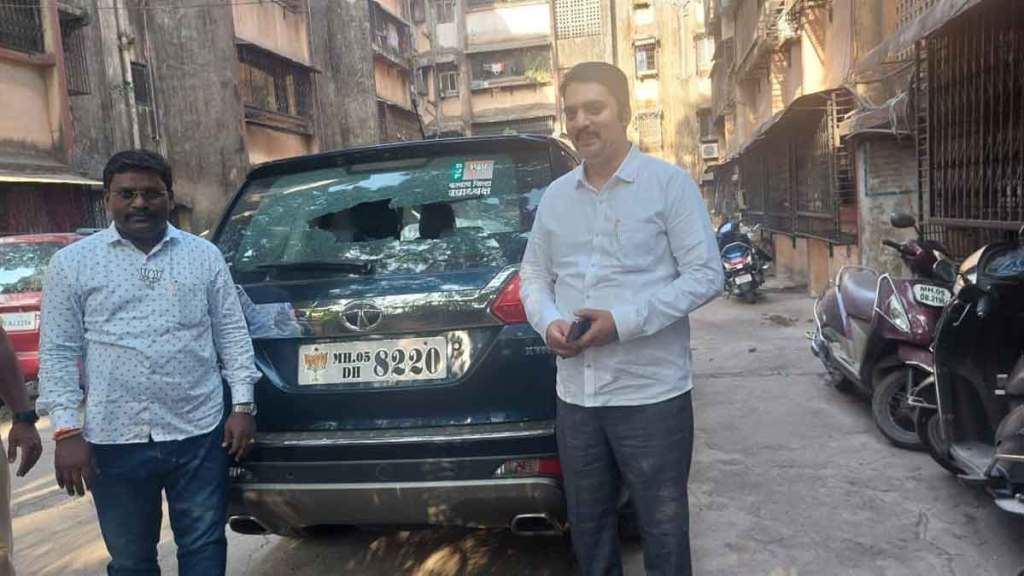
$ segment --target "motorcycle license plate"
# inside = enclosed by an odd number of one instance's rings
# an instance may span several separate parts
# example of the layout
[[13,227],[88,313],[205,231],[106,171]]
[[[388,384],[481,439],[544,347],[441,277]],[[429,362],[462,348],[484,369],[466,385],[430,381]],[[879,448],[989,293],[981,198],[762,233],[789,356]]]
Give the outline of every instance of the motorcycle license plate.
[[920,303],[925,305],[937,307],[945,307],[952,298],[952,293],[947,289],[942,287],[925,284],[918,284],[913,287],[913,292],[915,300]]
[[736,277],[735,282],[738,285],[740,285],[752,282],[754,280],[750,274],[743,274]]

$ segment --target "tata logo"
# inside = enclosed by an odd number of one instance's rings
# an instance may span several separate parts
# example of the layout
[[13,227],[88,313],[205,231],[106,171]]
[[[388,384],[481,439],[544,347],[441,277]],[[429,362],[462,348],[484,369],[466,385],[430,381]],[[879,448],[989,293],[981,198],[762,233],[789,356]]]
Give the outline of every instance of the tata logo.
[[360,301],[350,303],[343,308],[341,314],[343,322],[348,328],[357,331],[365,331],[373,329],[379,324],[382,319],[384,314],[381,308],[369,302]]

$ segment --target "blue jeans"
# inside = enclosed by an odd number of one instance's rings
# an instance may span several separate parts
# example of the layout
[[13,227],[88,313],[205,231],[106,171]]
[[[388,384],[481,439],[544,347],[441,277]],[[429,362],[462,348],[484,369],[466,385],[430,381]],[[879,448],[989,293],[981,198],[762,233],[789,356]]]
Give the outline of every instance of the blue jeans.
[[618,503],[621,480],[628,489],[642,533],[645,571],[648,576],[691,576],[691,559],[689,533],[688,481],[693,445],[693,418],[691,394],[687,393],[658,403],[638,406],[583,407],[559,401],[557,407],[557,439],[564,478],[571,535],[580,573],[585,576],[621,576],[622,568],[618,534]]
[[108,576],[135,575],[160,575],[157,552],[162,519],[162,492],[166,492],[170,521],[177,547],[179,574],[186,576],[213,576],[226,574],[225,520],[226,516],[229,456],[222,447],[223,427],[219,426],[210,432],[181,440],[130,444],[93,445],[96,472],[92,492],[103,537],[111,559],[107,570]]

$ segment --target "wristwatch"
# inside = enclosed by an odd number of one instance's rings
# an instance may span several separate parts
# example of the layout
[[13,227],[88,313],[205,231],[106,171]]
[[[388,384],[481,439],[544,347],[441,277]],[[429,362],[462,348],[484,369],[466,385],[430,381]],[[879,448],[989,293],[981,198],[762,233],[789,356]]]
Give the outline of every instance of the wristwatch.
[[257,408],[255,402],[249,402],[247,403],[240,403],[232,405],[232,413],[245,414],[255,416],[257,412]]
[[39,416],[34,409],[24,411],[14,412],[12,418],[14,423],[23,423],[33,425],[39,420]]

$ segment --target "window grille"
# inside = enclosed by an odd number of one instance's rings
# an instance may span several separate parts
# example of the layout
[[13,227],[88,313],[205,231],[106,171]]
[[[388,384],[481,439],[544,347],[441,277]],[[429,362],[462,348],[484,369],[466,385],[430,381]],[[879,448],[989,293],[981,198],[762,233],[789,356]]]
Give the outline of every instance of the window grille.
[[132,81],[132,85],[134,93],[135,101],[138,106],[151,106],[151,91],[147,65],[142,63],[131,62]]
[[65,71],[68,93],[72,95],[84,95],[91,93],[88,70],[86,35],[86,22],[84,18],[62,15],[60,20],[65,66]]
[[435,3],[435,7],[437,11],[437,24],[455,23],[455,0],[437,0]]
[[454,97],[459,95],[459,76],[458,71],[445,71],[439,73],[439,78],[440,90],[442,97]]
[[475,54],[471,56],[471,76],[473,89],[487,88],[490,82],[512,79],[531,79],[535,81],[550,79],[551,71],[551,52],[548,46],[534,48],[518,49]]
[[639,139],[639,146],[642,151],[647,152],[659,150],[662,144],[662,120],[663,116],[661,110],[655,110],[651,111],[642,111],[637,113],[635,117]]
[[0,47],[28,53],[42,53],[44,46],[40,0],[4,0],[0,5]]
[[636,73],[638,77],[656,76],[658,72],[658,47],[656,42],[649,41],[642,44],[636,44],[635,49]]
[[245,105],[261,110],[305,118],[310,115],[312,86],[309,70],[278,56],[247,46],[239,46],[238,50],[241,69],[241,86],[242,98]]
[[555,9],[556,31],[558,39],[566,39],[596,36],[601,35],[601,0],[555,0]]

